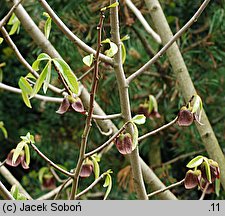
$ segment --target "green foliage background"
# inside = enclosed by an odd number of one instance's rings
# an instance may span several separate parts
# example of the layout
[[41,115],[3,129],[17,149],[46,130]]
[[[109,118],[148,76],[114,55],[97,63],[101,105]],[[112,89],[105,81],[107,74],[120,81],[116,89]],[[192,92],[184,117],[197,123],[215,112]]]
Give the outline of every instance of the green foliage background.
[[[178,41],[182,53],[193,81],[199,94],[203,100],[204,106],[220,144],[222,148],[225,148],[224,136],[225,132],[224,124],[225,112],[224,84],[225,66],[224,60],[225,56],[225,26],[224,19],[225,5],[224,1],[212,1],[200,18]],[[69,170],[73,168],[77,160],[82,131],[84,127],[85,117],[72,112],[62,116],[55,113],[59,105],[32,100],[33,109],[28,109],[18,95],[0,90],[0,120],[4,122],[10,136],[6,141],[0,133],[0,161],[4,160],[11,149],[15,147],[19,140],[20,135],[24,135],[29,131],[35,135],[39,149],[55,162],[64,166]],[[159,61],[163,69],[159,74],[158,67],[154,66],[144,75],[135,80],[130,87],[131,106],[133,115],[137,114],[139,105],[145,102],[149,94],[156,95],[159,105],[160,119],[148,119],[146,124],[140,128],[140,135],[172,120],[177,114],[179,109],[184,103],[180,94],[177,90],[176,82],[166,56],[162,56]],[[140,154],[151,167],[183,154],[199,150],[203,150],[202,154],[207,156],[196,128],[193,124],[190,128],[172,127],[146,140],[140,144]],[[109,3],[106,1],[76,0],[48,0],[49,4],[75,34],[86,43],[94,48],[96,47],[96,27],[99,17],[98,9]],[[121,38],[128,33],[130,40],[124,42],[127,50],[127,57],[124,67],[127,76],[142,66],[150,58],[136,33],[135,29],[146,39],[155,51],[160,48],[145,31],[130,10],[128,15],[135,20],[131,26],[126,25],[126,18],[124,14],[124,5],[121,1],[120,6]],[[108,114],[120,112],[119,100],[115,76],[111,68],[103,63],[100,70],[101,75],[97,98],[96,100]],[[82,58],[86,53],[74,46],[53,23],[50,39],[52,43],[75,72],[78,77],[88,69],[82,62]],[[201,1],[192,1],[182,0],[178,1],[162,0],[161,3],[173,32],[175,32],[187,22],[200,5]],[[124,188],[118,187],[117,173],[129,164],[114,148],[103,157],[100,164],[102,172],[108,169],[113,169],[113,189],[109,197],[111,199],[135,199],[134,193],[129,191],[129,185]],[[20,168],[8,168],[22,183],[29,193],[35,198],[47,192],[42,190],[38,178],[38,170],[47,164],[35,152],[31,151],[31,163],[29,171],[25,171]],[[3,83],[18,87],[19,77],[27,74],[26,69],[20,64],[7,44],[3,43],[0,47],[0,63],[5,62],[7,66],[3,68]],[[170,184],[183,178],[187,170],[185,166],[192,157],[187,157],[170,165],[155,169],[157,174],[165,184]],[[42,52],[21,27],[20,33],[11,37],[25,58],[31,63],[35,60],[38,54]],[[25,0],[24,6],[37,24],[43,31],[44,21],[43,10],[37,1]],[[188,191],[181,186],[172,191],[181,199],[198,199],[201,193],[197,189]],[[94,123],[88,147],[89,151],[104,142],[106,138],[101,135]],[[89,199],[99,199],[105,194],[97,193],[104,191],[103,182],[92,190]],[[144,2],[136,0],[135,4],[143,13],[150,24],[151,20]],[[106,14],[104,33],[104,38],[110,37],[109,14]],[[93,181],[93,177],[81,180],[80,187],[84,188]],[[223,191],[220,196],[208,195],[207,199],[224,199],[225,195]],[[0,11],[0,17],[7,13],[8,9],[4,3]],[[90,87],[91,76],[87,76],[84,81],[84,86]],[[160,151],[159,161],[154,161],[154,151]],[[59,86],[56,74],[53,82]],[[120,120],[115,120],[116,125],[121,126]],[[66,198],[66,193],[62,193],[61,198]],[[49,90],[48,94],[54,96]],[[1,180],[5,182],[0,175]]]

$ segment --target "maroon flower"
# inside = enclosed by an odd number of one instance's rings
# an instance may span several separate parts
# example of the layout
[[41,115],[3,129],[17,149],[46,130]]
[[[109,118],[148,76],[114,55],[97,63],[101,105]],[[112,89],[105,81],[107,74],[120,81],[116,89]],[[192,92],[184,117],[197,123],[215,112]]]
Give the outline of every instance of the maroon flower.
[[149,112],[149,108],[148,104],[140,104],[138,110],[138,114],[141,114],[145,115],[146,118],[150,118],[151,119],[156,118],[160,118],[161,116],[157,110],[153,109],[151,110],[153,111]]
[[120,153],[125,155],[126,154],[130,154],[132,151],[132,138],[130,134],[128,133],[124,133],[126,134],[122,134],[116,139],[115,144],[117,148]]
[[201,172],[200,170],[192,171],[194,170],[189,170],[186,174],[184,184],[186,189],[190,189],[194,188],[198,185],[199,185],[201,177]]
[[90,176],[93,170],[93,163],[92,161],[88,159],[89,160],[86,160],[82,166],[80,174],[80,177],[86,178]]
[[177,122],[179,126],[189,126],[193,123],[194,119],[193,113],[184,106],[185,107],[182,107],[178,114],[178,117]]
[[24,169],[28,169],[30,167],[26,164],[25,157],[25,152],[22,150],[15,163],[14,164],[12,160],[15,149],[12,149],[8,155],[6,159],[6,164],[8,164],[10,166],[17,167],[20,163]]
[[42,189],[45,190],[45,189],[47,190],[51,190],[55,188],[56,188],[56,181],[53,175],[51,174],[45,174],[43,177],[42,182],[43,180],[42,185]]
[[[216,162],[211,159],[209,161],[208,159],[210,169],[211,177],[211,181],[214,182],[216,178],[219,179],[220,177],[220,170],[217,162]],[[204,162],[201,166],[202,176],[203,179],[207,182],[209,182],[207,177]]]
[[82,102],[79,97],[74,98],[70,96],[71,97],[67,96],[69,97],[64,98],[59,108],[56,112],[56,113],[61,114],[62,114],[66,113],[69,109],[69,108],[75,111],[80,113],[84,114],[87,112],[84,109]]
[[204,191],[205,189],[206,186],[207,188],[205,193],[207,194],[210,194],[215,192],[215,184],[213,183],[209,184],[209,182],[204,180],[203,177],[200,182],[200,185],[201,191]]

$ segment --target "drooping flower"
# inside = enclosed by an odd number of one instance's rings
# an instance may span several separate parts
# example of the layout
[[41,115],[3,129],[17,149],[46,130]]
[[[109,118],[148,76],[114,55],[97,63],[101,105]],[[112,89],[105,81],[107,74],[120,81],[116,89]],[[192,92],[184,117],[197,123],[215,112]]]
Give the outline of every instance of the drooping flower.
[[24,169],[28,169],[29,167],[26,162],[25,155],[25,153],[23,149],[20,153],[20,154],[17,159],[15,163],[14,164],[12,160],[15,149],[12,149],[8,155],[6,159],[6,164],[10,166],[17,167],[20,163]]
[[193,123],[194,119],[193,113],[189,110],[188,110],[186,106],[183,106],[180,110],[178,114],[178,117],[177,122],[179,126],[189,126]]
[[68,96],[64,98],[59,108],[59,109],[55,112],[59,114],[63,114],[65,113],[70,109],[74,110],[75,111],[80,113],[85,114],[86,112],[83,106],[81,99],[78,97],[75,98],[70,96]]
[[198,185],[199,185],[201,177],[201,172],[200,170],[192,171],[194,170],[189,170],[186,174],[184,184],[186,189],[190,189],[194,188]]
[[51,174],[46,174],[43,176],[42,183],[42,189],[47,190],[51,190],[55,188],[56,188],[56,181],[53,175]]
[[91,174],[93,170],[93,166],[94,166],[92,161],[88,159],[86,160],[85,160],[82,166],[81,171],[79,176],[85,178],[89,177]]
[[117,138],[115,142],[115,144],[117,148],[120,153],[125,155],[126,154],[130,154],[132,151],[132,138],[130,134],[128,133],[124,133],[126,134],[122,134],[118,137]]

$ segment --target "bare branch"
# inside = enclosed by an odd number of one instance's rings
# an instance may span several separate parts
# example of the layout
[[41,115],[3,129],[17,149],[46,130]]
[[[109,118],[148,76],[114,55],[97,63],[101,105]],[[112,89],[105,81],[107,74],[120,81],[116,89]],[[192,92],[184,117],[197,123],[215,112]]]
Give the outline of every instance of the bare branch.
[[20,0],[12,6],[10,10],[7,14],[0,22],[0,29],[3,28],[1,27],[5,25],[7,21],[13,13],[14,11],[23,0]]
[[176,123],[178,117],[175,118],[175,119],[168,123],[150,132],[144,135],[139,137],[138,140],[139,142],[148,137],[154,135],[159,132],[169,127],[175,123]]
[[33,144],[31,144],[32,147],[38,154],[40,156],[53,167],[59,171],[63,174],[70,177],[73,177],[73,174],[63,169],[57,165],[53,162],[46,156]]
[[149,194],[148,195],[149,198],[160,193],[163,193],[165,191],[180,185],[184,183],[184,179],[167,187],[161,189],[153,192]]
[[3,199],[8,200],[16,200],[14,198],[11,194],[3,184],[0,180],[0,197],[1,195]]
[[[96,51],[87,45],[82,41],[75,35],[72,32],[62,21],[55,13],[48,4],[45,0],[39,0],[42,6],[46,11],[58,27],[74,44],[80,47],[80,48],[88,53],[92,53],[95,55],[96,55]],[[113,64],[113,60],[110,58],[102,54],[99,55],[101,56],[99,56],[101,60],[102,61],[106,62],[110,64]]]
[[211,0],[205,0],[202,5],[201,5],[197,11],[189,21],[173,36],[164,46],[160,51],[158,51],[156,55],[151,59],[143,66],[138,70],[127,78],[127,82],[129,83],[134,79],[145,71],[163,55],[167,50],[177,39],[181,37],[184,32],[194,23],[196,22],[198,18],[204,10],[210,1]]
[[125,0],[125,1],[127,5],[130,9],[136,16],[143,26],[147,32],[147,33],[151,35],[156,42],[160,44],[162,43],[160,36],[152,29],[142,14],[138,9],[132,2],[131,0]]

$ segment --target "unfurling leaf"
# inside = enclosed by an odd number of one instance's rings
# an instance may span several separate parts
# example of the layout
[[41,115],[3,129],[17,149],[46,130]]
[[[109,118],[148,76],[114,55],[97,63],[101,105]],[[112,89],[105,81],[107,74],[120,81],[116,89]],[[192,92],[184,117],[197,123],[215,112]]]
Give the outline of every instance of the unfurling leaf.
[[51,64],[51,62],[49,61],[44,68],[37,80],[35,84],[31,94],[30,97],[31,98],[38,93],[47,75],[49,70],[48,67],[49,69],[49,64]]
[[37,71],[38,69],[39,71],[39,65],[41,61],[45,60],[50,61],[51,59],[51,58],[48,54],[44,53],[42,53],[38,56],[37,60],[34,61],[32,65],[32,68]]
[[220,179],[215,179],[215,192],[218,197],[220,194]]
[[123,42],[121,42],[122,54],[122,61],[123,65],[126,59],[126,50],[125,46]]
[[138,138],[139,134],[138,129],[136,125],[137,124],[135,124],[132,122],[131,122],[133,126],[134,132],[133,131],[132,144],[132,150],[133,150],[137,147],[138,143]]
[[51,77],[51,63],[49,62],[47,70],[47,73],[46,78],[43,85],[43,90],[46,95],[46,93],[50,83]]
[[194,97],[191,102],[192,106],[192,108],[191,112],[194,113],[198,111],[198,110],[202,110],[203,107],[202,102],[202,101],[199,95],[194,95]]
[[145,123],[146,119],[146,117],[142,114],[138,115],[137,115],[133,117],[131,121],[135,123],[136,124],[140,125]]
[[108,57],[112,57],[117,53],[118,49],[117,45],[114,43],[109,40],[111,39],[106,38],[108,39],[106,39],[100,43],[109,43],[110,47],[110,49],[106,50],[105,53]]
[[15,13],[13,13],[7,24],[10,25],[12,25],[11,29],[9,33],[9,35],[12,35],[16,33],[16,32],[19,33],[20,26],[20,22],[18,18],[16,17]]
[[210,166],[208,160],[208,158],[203,157],[204,161],[204,165],[206,173],[206,176],[209,183],[212,183],[211,175],[211,171]]
[[83,63],[88,66],[90,67],[93,61],[93,59],[94,55],[92,54],[88,55],[83,58]]
[[13,154],[12,161],[13,165],[14,164],[21,153],[26,143],[23,139],[20,143],[18,143],[16,148]]
[[101,11],[104,11],[110,8],[113,8],[119,5],[119,2],[116,2],[106,7],[101,8]]
[[30,162],[30,152],[28,144],[25,144],[24,147],[26,161],[25,161],[27,166],[29,166]]
[[32,108],[31,105],[29,98],[29,96],[32,92],[32,88],[25,78],[23,77],[21,77],[18,83],[19,86],[22,92],[22,96],[23,100],[27,107]]
[[62,75],[70,89],[73,93],[78,94],[79,90],[79,85],[76,77],[69,66],[63,59],[56,58],[54,59],[53,60],[53,61],[57,69]]
[[105,192],[104,200],[106,200],[111,190],[112,186],[112,180],[111,175],[107,173],[105,180],[105,182],[103,186],[103,187],[107,187],[106,194]]
[[204,156],[200,156],[202,155],[198,156],[197,156],[190,161],[186,166],[189,168],[193,168],[197,167],[202,164]]
[[8,138],[8,134],[6,128],[5,130],[4,124],[1,120],[0,123],[0,128],[6,140]]
[[0,39],[0,45],[4,40],[1,36]]
[[52,20],[50,16],[49,18],[49,14],[48,17],[45,23],[44,30],[45,36],[48,40],[50,34],[51,28],[51,24]]
[[100,168],[97,160],[95,156],[91,156],[92,162],[93,160],[94,171],[95,179],[97,179],[99,177],[100,173]]
[[43,180],[44,174],[45,174],[50,172],[48,167],[43,167],[39,170],[38,175],[39,181],[42,185],[43,182]]
[[158,104],[156,99],[153,95],[149,95],[149,103],[148,112],[151,113],[152,113],[152,111],[158,112]]

